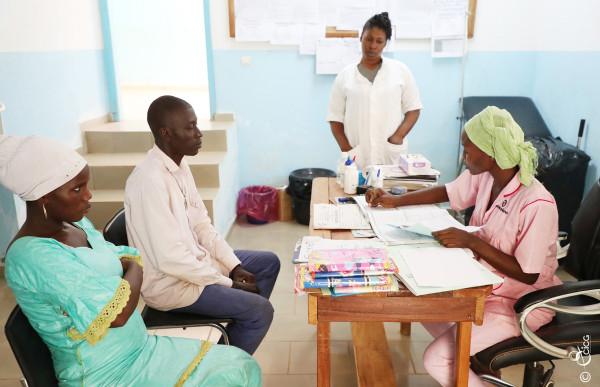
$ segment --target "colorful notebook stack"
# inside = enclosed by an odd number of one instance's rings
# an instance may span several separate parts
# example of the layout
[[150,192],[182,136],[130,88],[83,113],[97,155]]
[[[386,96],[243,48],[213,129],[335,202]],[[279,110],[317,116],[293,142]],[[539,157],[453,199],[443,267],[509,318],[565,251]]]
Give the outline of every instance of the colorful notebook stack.
[[308,264],[296,265],[296,291],[303,291],[310,288],[318,288],[327,289],[333,295],[344,295],[375,292],[389,292],[398,290],[398,284],[392,275],[398,271],[384,248],[365,248],[363,249],[346,249],[316,250],[311,253]]

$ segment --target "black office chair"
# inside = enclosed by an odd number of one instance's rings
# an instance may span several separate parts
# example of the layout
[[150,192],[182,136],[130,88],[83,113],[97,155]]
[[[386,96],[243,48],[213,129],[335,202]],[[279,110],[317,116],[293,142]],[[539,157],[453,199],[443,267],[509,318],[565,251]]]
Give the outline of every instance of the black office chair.
[[[142,313],[142,317],[147,328],[152,329],[182,328],[204,326],[209,326],[218,329],[221,333],[223,338],[224,344],[229,345],[229,338],[227,333],[223,324],[231,323],[235,320],[228,318],[216,318],[208,316],[193,314],[160,311],[145,305]],[[104,238],[108,241],[116,245],[128,245],[125,218],[125,210],[121,209],[108,221],[103,231]]]
[[51,355],[49,350],[38,334],[33,328],[17,304],[13,310],[7,320],[5,327],[5,333],[11,348],[24,376],[25,384],[30,387],[54,387],[59,385],[55,376]]
[[[600,343],[600,181],[598,181],[587,194],[573,220],[571,243],[565,262],[565,270],[582,281],[572,282],[532,292],[520,298],[514,306],[522,336],[508,339],[484,350],[475,355],[477,362],[492,374],[505,367],[526,363],[522,387],[553,386],[551,379],[554,363],[546,373],[540,361],[559,359],[569,359],[581,365],[581,380],[591,377],[584,366],[591,355],[598,352],[597,348]],[[537,308],[546,308],[556,311],[556,315],[552,321],[534,333],[528,328],[525,322],[527,315]],[[490,375],[481,374],[483,379],[497,386],[512,386]]]

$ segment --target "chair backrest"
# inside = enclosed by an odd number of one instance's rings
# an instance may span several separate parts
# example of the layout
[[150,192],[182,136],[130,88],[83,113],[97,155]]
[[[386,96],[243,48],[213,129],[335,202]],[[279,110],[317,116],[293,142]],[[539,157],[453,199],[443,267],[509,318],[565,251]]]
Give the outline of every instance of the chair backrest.
[[463,102],[463,111],[464,119],[463,124],[467,122],[468,120],[488,106],[495,106],[499,108],[508,110],[524,132],[525,136],[552,137],[551,133],[549,129],[531,98],[525,97],[499,96],[474,96],[470,97],[464,97]]
[[106,240],[118,246],[128,246],[128,241],[126,229],[125,214],[125,210],[121,209],[109,220],[103,230],[103,235]]
[[57,386],[58,384],[54,371],[51,355],[49,350],[38,334],[33,328],[17,304],[8,318],[5,327],[5,333],[8,341],[29,387],[44,387]]
[[571,274],[581,280],[585,280],[600,279],[600,179],[592,187],[586,195],[574,217],[572,223],[570,246],[565,260],[565,269]]

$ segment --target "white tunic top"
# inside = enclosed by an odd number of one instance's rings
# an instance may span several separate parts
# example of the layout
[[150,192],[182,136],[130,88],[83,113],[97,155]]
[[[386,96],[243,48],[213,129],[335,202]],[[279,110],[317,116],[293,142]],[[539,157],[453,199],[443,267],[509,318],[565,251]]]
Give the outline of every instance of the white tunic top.
[[406,138],[402,145],[391,144],[387,140],[396,130],[401,123],[406,112],[421,109],[422,105],[417,87],[410,70],[402,62],[383,57],[382,65],[372,84],[358,71],[357,64],[353,64],[346,67],[336,77],[331,94],[327,117],[328,122],[334,121],[343,123],[346,135],[353,149],[348,153],[351,158],[355,156],[359,169],[374,164],[398,164],[400,153],[406,153],[407,145]]
[[145,159],[135,169],[127,180],[125,194],[125,208],[127,232],[130,244],[139,250],[144,264],[143,282],[141,291],[146,303],[155,309],[166,310],[188,306],[195,302],[206,285],[216,284],[231,287],[232,281],[228,276],[231,270],[240,263],[233,250],[217,232],[212,225],[205,206],[198,192],[187,161],[182,160],[179,166],[155,145],[148,153]]

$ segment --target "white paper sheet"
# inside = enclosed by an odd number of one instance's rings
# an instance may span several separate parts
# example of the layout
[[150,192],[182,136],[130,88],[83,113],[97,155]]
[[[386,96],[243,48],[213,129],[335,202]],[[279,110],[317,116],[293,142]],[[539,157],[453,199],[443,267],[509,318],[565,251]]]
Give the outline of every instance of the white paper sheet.
[[316,23],[319,21],[318,12],[318,0],[287,0],[292,2],[292,10],[293,14],[294,22],[299,23]]
[[[234,4],[235,14],[236,18],[245,19],[249,18],[252,19],[267,19],[269,15],[270,0],[235,0],[235,6]],[[236,35],[237,33],[237,22],[236,24]]]
[[[462,286],[419,286],[415,280],[404,260],[402,253],[406,250],[413,249],[415,245],[411,246],[407,245],[397,245],[393,246],[387,246],[388,254],[395,264],[398,270],[398,274],[397,275],[400,281],[415,295],[422,295],[448,291],[462,288]],[[486,279],[484,283],[478,284],[474,286],[479,286],[491,284],[499,284],[503,282],[503,279],[493,273],[485,267],[476,261],[473,261],[475,265],[480,271]],[[420,247],[431,247],[435,246],[440,247],[436,242],[428,245],[417,245]]]
[[430,243],[434,241],[432,237],[404,230],[395,226],[391,226],[391,224],[414,224],[426,220],[445,216],[448,214],[446,210],[434,205],[426,205],[408,206],[390,209],[381,207],[373,208],[368,205],[364,196],[355,196],[354,199],[361,209],[368,217],[372,227],[379,239],[385,243],[390,244],[403,244]]
[[361,57],[360,43],[357,38],[323,38],[317,40],[316,59],[316,70],[317,74],[336,74],[347,65],[353,63],[358,63]]
[[476,262],[471,255],[467,254],[464,249],[439,247],[426,247],[420,248],[406,249],[402,251],[402,256],[415,280],[419,286],[436,286],[441,287],[450,286],[473,287],[485,283],[487,279],[476,266]]
[[350,204],[338,206],[336,205],[319,203],[321,204],[314,204],[314,211],[313,213],[314,221],[313,225],[314,229],[371,229],[368,219],[363,214],[357,205]]
[[458,14],[451,14],[435,15],[433,19],[432,28],[432,36],[437,38],[450,37],[461,37],[465,35],[465,19],[466,17],[464,13]]
[[319,21],[323,23],[327,26],[337,26],[339,23],[339,5],[340,0],[318,0],[318,13]]
[[265,19],[244,19],[236,18],[236,32],[235,41],[269,41],[272,36],[272,25]]
[[468,6],[469,0],[434,0],[434,6],[436,13],[458,13],[465,12]]
[[408,231],[424,235],[431,236],[433,232],[443,230],[452,227],[469,232],[479,231],[482,227],[472,226],[466,226],[462,224],[455,219],[446,211],[446,215],[430,219],[423,220],[415,223],[409,223],[405,224],[393,223],[389,225],[395,227]]
[[391,14],[392,24],[396,26],[396,39],[419,39],[430,38],[432,32],[433,12],[434,8],[433,4],[433,0],[421,0],[417,1],[411,0],[397,0],[392,3]]
[[303,37],[303,24],[297,23],[273,23],[273,27],[271,40],[271,44],[276,45],[297,45],[301,44]]
[[326,30],[326,26],[323,24],[304,24],[303,29],[302,40],[299,47],[299,53],[302,55],[315,55],[316,53],[317,40],[320,39],[325,38]]
[[373,6],[374,4],[372,0],[365,0],[355,1],[351,0],[340,3],[340,7],[339,11],[340,17],[337,27],[338,30],[356,30],[360,33],[365,23],[373,14]]

